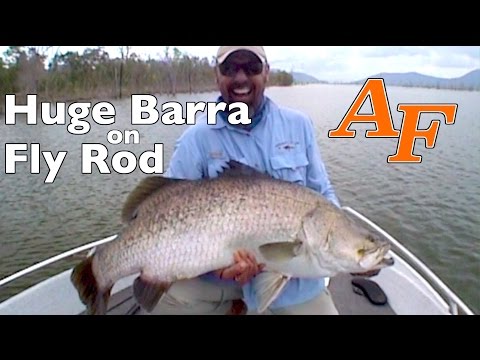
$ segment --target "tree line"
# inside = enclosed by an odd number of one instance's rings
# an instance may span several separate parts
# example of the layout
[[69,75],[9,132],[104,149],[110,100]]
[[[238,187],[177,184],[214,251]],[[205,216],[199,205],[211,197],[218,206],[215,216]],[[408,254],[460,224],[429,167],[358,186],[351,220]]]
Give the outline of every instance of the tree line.
[[[214,70],[215,60],[184,54],[176,48],[165,47],[158,59],[142,59],[127,46],[119,48],[121,56],[113,59],[102,47],[86,48],[82,54],[70,51],[63,53],[57,52],[50,61],[46,64],[49,47],[32,47],[10,46],[0,58],[0,111],[4,111],[5,94],[16,94],[20,99],[27,94],[37,94],[40,101],[74,101],[98,98],[107,99],[117,99],[139,93],[175,95],[179,93],[195,93],[216,90]],[[284,71],[270,73],[269,86],[289,86],[293,84],[293,76]]]

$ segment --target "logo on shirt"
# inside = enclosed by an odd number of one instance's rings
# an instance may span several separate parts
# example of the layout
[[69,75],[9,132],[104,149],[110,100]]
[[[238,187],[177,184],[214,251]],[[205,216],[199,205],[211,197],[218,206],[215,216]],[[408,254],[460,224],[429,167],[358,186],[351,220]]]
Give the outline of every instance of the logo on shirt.
[[213,151],[209,152],[209,157],[212,159],[223,159],[225,156],[223,152],[221,151]]
[[284,150],[288,151],[293,150],[300,144],[297,142],[283,142],[281,143],[276,145],[276,148],[279,150]]

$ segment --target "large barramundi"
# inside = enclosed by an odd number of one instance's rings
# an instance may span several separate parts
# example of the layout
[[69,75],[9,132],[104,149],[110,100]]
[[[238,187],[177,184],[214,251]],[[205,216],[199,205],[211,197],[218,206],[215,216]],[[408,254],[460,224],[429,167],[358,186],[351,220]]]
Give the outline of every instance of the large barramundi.
[[266,265],[261,276],[262,281],[257,281],[259,312],[265,310],[278,295],[290,277],[311,278],[333,276],[340,272],[364,272],[392,265],[392,259],[388,257],[389,245],[353,220],[318,193],[306,187],[271,177],[235,162],[229,162],[230,167],[216,179],[178,180],[157,176],[145,178],[129,196],[123,210],[122,217],[127,225],[115,240],[96,249],[94,253],[75,267],[71,278],[90,314],[102,314],[106,312],[112,286],[120,279],[133,274],[140,274],[134,282],[133,289],[136,300],[146,311],[151,311],[173,282],[194,277],[232,265],[235,251],[242,249],[252,251],[258,262]]

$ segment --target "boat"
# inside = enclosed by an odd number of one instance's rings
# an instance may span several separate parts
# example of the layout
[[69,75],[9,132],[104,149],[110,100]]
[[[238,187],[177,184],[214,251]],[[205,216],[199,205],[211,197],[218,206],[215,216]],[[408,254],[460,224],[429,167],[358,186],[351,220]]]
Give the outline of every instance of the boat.
[[[394,265],[384,269],[372,277],[363,277],[357,274],[340,274],[329,279],[328,287],[340,315],[474,315],[474,313],[432,270],[386,231],[357,211],[350,207],[343,207],[346,213],[369,227],[380,236],[386,239],[391,245],[390,255],[394,260]],[[0,303],[0,315],[83,315],[86,310],[70,280],[72,269],[68,269],[52,276],[24,290]],[[117,281],[112,290],[107,315],[139,315],[148,314],[136,302],[133,296],[132,284],[138,273]],[[86,252],[92,252],[97,246],[115,240],[115,235],[70,250],[45,260],[0,280],[0,288],[27,275],[58,262]]]

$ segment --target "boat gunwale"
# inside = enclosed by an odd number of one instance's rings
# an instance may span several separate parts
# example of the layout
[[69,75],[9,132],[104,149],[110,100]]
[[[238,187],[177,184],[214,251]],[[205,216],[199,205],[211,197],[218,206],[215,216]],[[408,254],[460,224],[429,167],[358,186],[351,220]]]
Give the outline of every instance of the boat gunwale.
[[[451,315],[459,315],[459,310],[466,315],[474,315],[473,311],[431,270],[419,259],[397,240],[378,225],[352,208],[345,205],[342,209],[359,220],[368,225],[387,239],[392,246],[392,249],[396,256],[403,260],[416,272],[420,275],[420,279],[426,281],[447,305]],[[11,282],[54,263],[88,250],[91,252],[97,247],[103,244],[113,241],[119,235],[113,235],[102,239],[94,241],[53,256],[15,273],[0,280],[0,288],[6,284]]]

